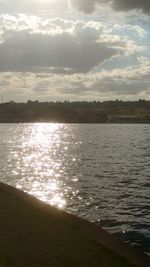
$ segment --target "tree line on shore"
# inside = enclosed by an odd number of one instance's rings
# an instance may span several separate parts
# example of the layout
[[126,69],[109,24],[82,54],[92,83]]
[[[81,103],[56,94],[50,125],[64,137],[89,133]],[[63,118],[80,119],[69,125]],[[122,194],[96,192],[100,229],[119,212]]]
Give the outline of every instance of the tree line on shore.
[[117,100],[115,101],[106,101],[102,102],[98,101],[89,102],[85,101],[79,102],[71,102],[67,101],[63,102],[46,102],[32,101],[30,100],[26,103],[17,103],[13,101],[5,103],[0,103],[0,122],[2,123],[13,122],[11,123],[24,122],[48,122],[71,123],[150,123],[150,101],[143,100],[135,101],[125,101],[127,102]]

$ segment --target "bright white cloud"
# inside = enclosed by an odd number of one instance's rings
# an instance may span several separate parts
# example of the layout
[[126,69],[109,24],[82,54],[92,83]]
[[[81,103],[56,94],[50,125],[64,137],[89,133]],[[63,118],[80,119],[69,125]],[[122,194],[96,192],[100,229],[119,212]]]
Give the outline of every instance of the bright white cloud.
[[37,13],[41,14],[46,11],[50,12],[53,10],[66,10],[64,9],[68,8],[68,1],[66,0],[47,0],[49,1],[42,0],[44,1],[38,0],[1,0],[0,4],[1,12],[7,14],[25,13],[28,14],[37,14]]

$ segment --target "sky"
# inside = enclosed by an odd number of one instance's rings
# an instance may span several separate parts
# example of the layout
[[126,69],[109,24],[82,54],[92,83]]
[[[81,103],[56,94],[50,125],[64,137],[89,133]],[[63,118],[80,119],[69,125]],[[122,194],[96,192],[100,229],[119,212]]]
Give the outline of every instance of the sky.
[[25,102],[29,100],[48,101],[92,101],[121,100],[126,101],[143,99],[150,100],[150,0],[59,0],[0,0],[0,87],[1,101],[7,102],[12,100],[18,102]]

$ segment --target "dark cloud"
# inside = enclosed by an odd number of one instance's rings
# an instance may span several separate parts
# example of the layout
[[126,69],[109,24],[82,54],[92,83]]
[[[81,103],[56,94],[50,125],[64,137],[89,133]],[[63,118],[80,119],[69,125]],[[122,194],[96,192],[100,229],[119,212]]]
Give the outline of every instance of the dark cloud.
[[46,9],[49,13],[51,9],[56,11],[61,10],[67,10],[68,6],[68,2],[69,2],[77,9],[86,13],[92,13],[95,9],[97,4],[101,5],[104,4],[110,5],[116,10],[126,10],[139,9],[146,13],[150,13],[150,0],[63,0],[45,1],[39,0],[41,1],[35,0],[0,0],[0,11],[3,13],[30,13],[34,14],[40,11],[41,12],[46,11]]
[[122,10],[136,9],[140,9],[145,12],[150,14],[150,1],[148,0],[113,0],[113,5],[115,9]]
[[70,0],[71,4],[76,8],[81,11],[86,12],[84,13],[89,13],[93,12],[96,6],[96,4],[102,4],[106,3],[111,5],[115,10],[124,10],[139,9],[146,13],[149,13],[150,15],[150,0]]
[[86,13],[91,13],[93,12],[95,8],[95,4],[101,1],[97,0],[70,0],[71,4],[80,11],[82,11]]
[[10,30],[5,33],[5,37],[3,41],[0,45],[0,71],[31,71],[35,72],[44,71],[60,73],[75,73],[79,72],[86,73],[90,71],[94,67],[98,65],[111,57],[116,54],[116,50],[112,48],[107,44],[102,42],[100,44],[96,39],[100,36],[96,36],[92,31],[91,28],[84,30],[79,30],[73,33],[67,33],[65,32],[52,34],[48,33],[38,32],[40,33],[32,33],[27,30],[18,31]]

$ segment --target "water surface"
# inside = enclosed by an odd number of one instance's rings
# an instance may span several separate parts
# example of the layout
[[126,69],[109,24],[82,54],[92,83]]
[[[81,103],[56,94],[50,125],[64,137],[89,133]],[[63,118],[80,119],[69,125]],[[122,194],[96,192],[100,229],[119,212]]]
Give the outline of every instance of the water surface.
[[0,124],[0,167],[1,171],[0,180],[6,183],[10,184],[36,196],[44,201],[98,224],[112,233],[116,234],[126,242],[139,247],[146,253],[150,253],[150,149],[150,125],[133,125],[77,124],[46,124],[38,123],[36,124]]

